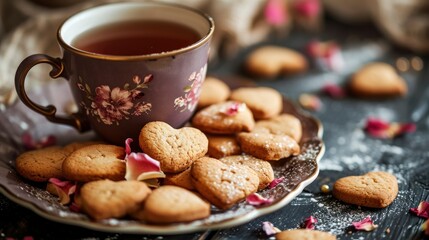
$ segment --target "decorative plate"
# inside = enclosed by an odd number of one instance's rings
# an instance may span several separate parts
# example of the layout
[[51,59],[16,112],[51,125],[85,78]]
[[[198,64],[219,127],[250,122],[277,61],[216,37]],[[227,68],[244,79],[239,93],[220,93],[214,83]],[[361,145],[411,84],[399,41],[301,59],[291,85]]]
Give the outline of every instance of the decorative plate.
[[[321,139],[323,130],[321,122],[300,109],[288,99],[284,99],[284,112],[292,114],[301,120],[303,127],[303,137],[301,143],[302,153],[297,156],[272,162],[273,167],[276,178],[285,177],[284,181],[272,189],[266,189],[258,193],[265,197],[271,197],[275,200],[270,204],[259,207],[250,206],[244,201],[237,204],[227,211],[221,211],[213,206],[211,216],[205,219],[191,222],[169,225],[151,225],[138,221],[118,219],[110,219],[96,222],[90,219],[84,214],[72,212],[69,208],[58,203],[57,198],[45,191],[45,185],[29,182],[20,177],[15,170],[14,161],[21,148],[19,138],[25,131],[39,138],[53,133],[58,139],[60,144],[93,137],[93,133],[82,135],[77,134],[70,128],[52,124],[36,114],[29,111],[19,102],[4,111],[0,116],[0,171],[0,192],[16,203],[33,211],[41,216],[56,222],[84,227],[90,229],[109,232],[124,233],[169,234],[176,234],[201,231],[211,229],[227,228],[242,224],[255,218],[275,211],[285,206],[300,193],[308,185],[315,180],[319,173],[318,162],[324,154],[324,145]],[[66,93],[67,86],[54,85],[45,89],[37,95],[42,98],[55,98],[58,105],[67,101],[61,98],[71,97]],[[53,88],[57,94],[47,94],[43,91],[52,92]]]

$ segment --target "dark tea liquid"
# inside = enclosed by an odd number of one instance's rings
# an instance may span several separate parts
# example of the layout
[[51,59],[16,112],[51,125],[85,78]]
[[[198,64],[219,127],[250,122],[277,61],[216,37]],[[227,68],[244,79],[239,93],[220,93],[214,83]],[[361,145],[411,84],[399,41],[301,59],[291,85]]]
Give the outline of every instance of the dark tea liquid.
[[80,35],[71,44],[79,49],[94,53],[106,55],[130,56],[160,53],[175,50],[189,46],[198,41],[201,37],[197,32],[190,28],[175,23],[159,21],[132,21],[112,24],[95,28]]

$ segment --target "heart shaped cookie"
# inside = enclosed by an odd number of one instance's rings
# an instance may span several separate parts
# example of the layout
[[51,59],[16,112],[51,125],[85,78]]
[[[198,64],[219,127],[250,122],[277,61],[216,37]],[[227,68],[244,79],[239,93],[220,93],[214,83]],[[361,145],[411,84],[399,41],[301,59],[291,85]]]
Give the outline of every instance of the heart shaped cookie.
[[186,222],[208,217],[210,214],[210,204],[206,202],[192,192],[180,187],[174,186],[169,186],[162,186],[154,190],[145,201],[143,209],[131,215],[137,219],[144,220],[151,223],[165,224],[169,223]]
[[389,97],[402,96],[406,95],[408,90],[407,85],[404,79],[399,76],[391,65],[384,63],[370,63],[359,70],[354,74],[349,83],[349,87],[353,94],[359,97],[376,98],[384,98]]
[[212,204],[221,209],[227,209],[239,201],[244,199],[249,195],[257,191],[259,183],[258,175],[251,169],[249,167],[235,164],[233,165],[227,165],[216,159],[207,157],[203,157],[194,162],[191,169],[191,178],[194,186],[202,196],[212,203]]
[[234,90],[231,94],[230,99],[236,101],[242,102],[246,104],[253,114],[255,119],[267,119],[276,116],[281,112],[283,107],[282,96],[278,91],[272,88],[264,87],[245,87]]
[[116,182],[108,180],[100,180],[87,183],[83,185],[80,191],[80,197],[82,210],[92,217],[94,219],[99,220],[109,218],[120,218],[139,209],[146,198],[151,192],[145,183],[138,181],[120,181]]
[[398,194],[398,184],[395,176],[386,172],[370,172],[361,176],[350,176],[338,179],[333,186],[333,196],[338,199],[344,202],[361,206],[376,208],[384,208],[391,204]]
[[277,135],[287,135],[291,137],[298,142],[301,140],[302,132],[302,127],[301,123],[299,119],[293,115],[289,114],[282,114],[267,120],[261,120],[255,123],[255,127],[251,132],[266,132],[271,133]]
[[175,173],[183,171],[189,167],[197,159],[205,155],[208,150],[208,140],[204,133],[195,128],[190,127],[186,127],[179,129],[175,129],[166,123],[158,121],[152,122],[145,125],[141,130],[139,138],[139,144],[143,152],[160,162],[162,171],[169,173]]

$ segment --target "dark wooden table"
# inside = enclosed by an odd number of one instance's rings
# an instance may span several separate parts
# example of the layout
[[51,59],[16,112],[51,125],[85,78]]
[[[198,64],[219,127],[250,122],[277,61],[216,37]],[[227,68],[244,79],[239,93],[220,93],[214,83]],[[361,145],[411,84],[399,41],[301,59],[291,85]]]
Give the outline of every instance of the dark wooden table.
[[[425,239],[419,228],[424,220],[410,213],[409,209],[416,206],[423,200],[429,201],[429,75],[428,58],[422,56],[426,67],[421,71],[411,71],[402,73],[409,86],[409,94],[404,98],[381,101],[370,101],[347,97],[343,99],[333,99],[320,93],[320,88],[327,82],[344,84],[351,73],[364,63],[377,60],[394,65],[397,58],[402,57],[410,58],[416,55],[383,42],[381,34],[369,26],[347,26],[328,20],[326,30],[321,33],[303,33],[295,30],[286,38],[275,38],[261,44],[273,44],[291,47],[301,51],[311,39],[336,40],[344,47],[345,70],[338,73],[320,71],[314,66],[305,74],[267,81],[248,78],[242,72],[241,65],[246,54],[256,46],[243,50],[233,58],[212,63],[208,73],[227,79],[243,78],[258,85],[274,87],[289,98],[296,100],[301,93],[308,92],[319,95],[323,103],[322,110],[311,113],[321,120],[324,126],[324,134],[323,139],[326,145],[326,152],[320,163],[320,173],[317,179],[289,204],[276,212],[260,217],[240,226],[227,229],[173,236],[134,235],[98,232],[83,228],[56,223],[43,218],[0,195],[0,239],[23,239],[26,235],[38,239],[199,239],[268,239],[261,227],[263,221],[269,221],[282,230],[300,227],[306,217],[313,216],[319,219],[315,229],[332,232],[340,239]],[[392,172],[399,180],[399,194],[395,201],[386,209],[375,209],[361,208],[339,202],[329,194],[321,193],[320,186],[324,184],[332,185],[338,178],[351,175],[357,175],[376,170]],[[402,122],[416,122],[417,132],[390,140],[382,140],[370,137],[362,130],[365,120],[370,116],[379,117],[389,121]],[[362,220],[369,214],[379,227],[371,232],[357,232],[350,228],[351,222]]]

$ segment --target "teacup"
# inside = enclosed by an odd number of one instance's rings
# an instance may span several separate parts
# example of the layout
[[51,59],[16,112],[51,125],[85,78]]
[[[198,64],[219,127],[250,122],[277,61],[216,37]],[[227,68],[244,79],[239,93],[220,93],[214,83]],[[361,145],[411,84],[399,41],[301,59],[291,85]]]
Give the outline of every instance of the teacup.
[[[32,55],[23,60],[16,72],[15,83],[18,95],[26,106],[43,115],[51,122],[69,125],[82,132],[92,129],[106,141],[122,145],[124,140],[129,137],[136,138],[144,125],[151,121],[163,121],[176,128],[184,125],[191,117],[196,107],[199,97],[201,86],[206,74],[210,40],[214,31],[214,22],[209,16],[194,9],[172,4],[149,2],[123,2],[103,5],[82,11],[65,20],[56,33],[62,54],[62,58],[54,58],[44,54]],[[69,116],[56,116],[56,109],[53,105],[41,106],[29,99],[24,88],[24,84],[27,74],[32,67],[41,63],[52,65],[51,78],[63,77],[68,81],[79,111]]]

